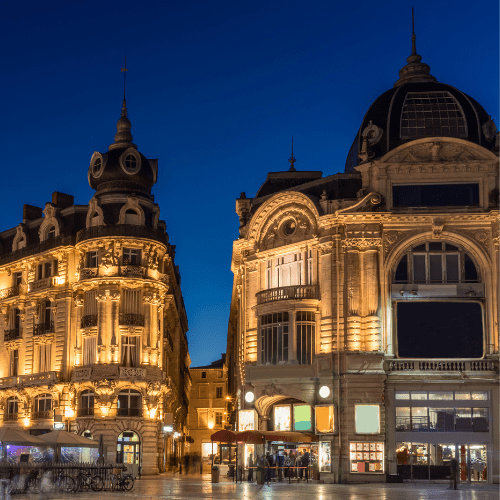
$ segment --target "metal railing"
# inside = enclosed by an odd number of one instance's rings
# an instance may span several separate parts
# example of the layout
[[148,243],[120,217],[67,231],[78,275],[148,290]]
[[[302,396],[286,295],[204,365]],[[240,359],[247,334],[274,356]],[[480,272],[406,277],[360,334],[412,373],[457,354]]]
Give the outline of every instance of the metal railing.
[[82,317],[81,320],[80,328],[84,328],[97,326],[98,320],[98,316],[97,314],[95,315],[87,315]]
[[49,322],[47,322],[33,325],[33,336],[43,335],[47,333],[54,333],[55,330],[54,325],[54,321],[52,320]]
[[120,325],[131,326],[138,326],[143,327],[144,325],[144,315],[139,314],[125,313],[119,313],[119,323]]
[[79,408],[77,411],[77,417],[83,417],[90,416],[94,416],[94,408]]
[[4,421],[17,421],[19,417],[19,415],[16,411],[16,413],[5,413],[4,416]]
[[11,287],[0,290],[0,300],[12,297],[19,295],[20,286],[16,285]]
[[40,419],[52,419],[53,417],[53,410],[48,410],[46,411],[36,411],[32,413],[31,418],[35,420]]
[[118,408],[117,411],[117,416],[138,417],[142,417],[142,409],[138,408]]
[[440,360],[436,359],[428,360],[407,359],[405,360],[395,360],[386,362],[386,371],[391,372],[417,372],[415,371],[429,372],[498,372],[498,362],[491,360],[483,360],[465,361],[449,359]]
[[289,286],[269,289],[256,293],[258,305],[274,301],[292,299],[319,299],[319,290],[317,285],[297,285],[293,286]]
[[14,328],[16,329],[5,330],[4,333],[4,342],[10,341],[11,340],[15,340],[21,337],[21,333],[19,328]]
[[98,276],[98,268],[96,267],[94,268],[82,268],[80,271],[80,280],[86,279],[93,278]]

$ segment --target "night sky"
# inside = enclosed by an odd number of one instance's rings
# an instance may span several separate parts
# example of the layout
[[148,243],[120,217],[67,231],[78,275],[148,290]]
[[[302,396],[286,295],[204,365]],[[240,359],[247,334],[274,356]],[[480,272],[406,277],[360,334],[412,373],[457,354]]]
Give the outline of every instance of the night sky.
[[[134,142],[147,158],[159,158],[159,180],[153,190],[172,243],[176,247],[190,329],[188,335],[193,366],[207,364],[224,353],[232,285],[230,266],[233,240],[238,237],[238,218],[234,211],[236,199],[243,190],[252,198],[269,171],[288,170],[292,133],[297,170],[322,170],[325,176],[343,171],[347,153],[365,112],[376,97],[392,86],[411,51],[411,2],[404,0],[379,2],[285,1],[117,1],[3,2],[0,36],[2,51],[0,130],[2,150],[1,231],[21,223],[24,203],[43,207],[55,190],[74,195],[76,204],[87,204],[93,193],[87,182],[87,171],[93,151],[106,152],[114,137],[123,94],[122,62],[127,55],[127,101]],[[498,125],[499,50],[497,1],[474,2],[459,0],[452,2],[421,1],[415,4],[417,50],[438,81],[453,85],[478,100]]]

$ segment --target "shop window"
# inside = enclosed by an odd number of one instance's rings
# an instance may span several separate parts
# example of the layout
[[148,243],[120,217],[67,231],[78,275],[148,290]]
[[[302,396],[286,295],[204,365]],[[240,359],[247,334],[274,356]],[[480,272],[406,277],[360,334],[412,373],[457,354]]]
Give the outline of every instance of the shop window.
[[282,312],[260,316],[261,348],[261,364],[276,364],[288,361],[288,323],[289,319],[288,312]]
[[350,473],[384,473],[384,443],[380,442],[350,442]]
[[376,434],[380,433],[380,405],[363,405],[359,404],[355,406],[355,432],[358,434]]
[[472,408],[472,427],[474,432],[489,432],[489,408]]
[[310,405],[293,405],[293,411],[294,431],[310,431],[312,428],[312,410]]
[[411,431],[411,412],[409,407],[396,407],[396,431],[402,432],[403,431]]
[[461,432],[472,432],[472,408],[455,408],[455,430]]
[[429,430],[428,407],[412,407],[411,409],[412,431],[425,431]]
[[135,464],[139,465],[140,461],[140,441],[139,437],[136,432],[132,431],[124,431],[118,436],[117,443],[117,463],[130,464]]
[[299,364],[311,364],[312,360],[314,342],[315,338],[315,323],[314,312],[301,311],[296,313],[296,344],[297,360]]
[[238,427],[238,431],[242,432],[243,431],[251,430],[255,430],[255,426],[256,414],[255,410],[240,410],[239,412]]
[[281,406],[274,406],[273,410],[274,430],[277,431],[291,431],[291,409],[290,405],[285,405]]
[[319,468],[320,472],[331,472],[331,442],[327,441],[321,441],[319,447]]
[[334,433],[334,409],[333,405],[328,405],[326,406],[315,406],[315,421],[316,425],[315,427],[316,433]]
[[141,417],[142,413],[142,398],[140,392],[135,390],[128,389],[119,392],[118,398],[117,415],[120,416]]

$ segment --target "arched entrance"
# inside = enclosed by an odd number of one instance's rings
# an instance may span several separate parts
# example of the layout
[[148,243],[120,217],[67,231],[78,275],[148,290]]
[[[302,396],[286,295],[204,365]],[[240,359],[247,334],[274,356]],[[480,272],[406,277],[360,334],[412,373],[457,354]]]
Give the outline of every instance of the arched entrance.
[[117,443],[117,463],[140,465],[140,439],[137,433],[133,431],[124,431],[118,436]]

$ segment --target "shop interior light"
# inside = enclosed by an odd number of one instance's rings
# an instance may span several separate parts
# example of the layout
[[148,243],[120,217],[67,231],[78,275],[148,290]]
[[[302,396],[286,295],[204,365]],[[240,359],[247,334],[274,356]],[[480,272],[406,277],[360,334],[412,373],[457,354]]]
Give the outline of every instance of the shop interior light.
[[171,425],[167,425],[163,426],[163,432],[173,432],[173,426]]
[[249,403],[252,403],[254,400],[254,393],[251,391],[247,391],[245,395],[245,401]]
[[214,425],[214,424],[213,422],[209,422],[208,424],[208,428],[211,429],[213,429]]
[[319,395],[323,398],[327,398],[330,394],[330,390],[328,386],[322,386],[319,390]]

